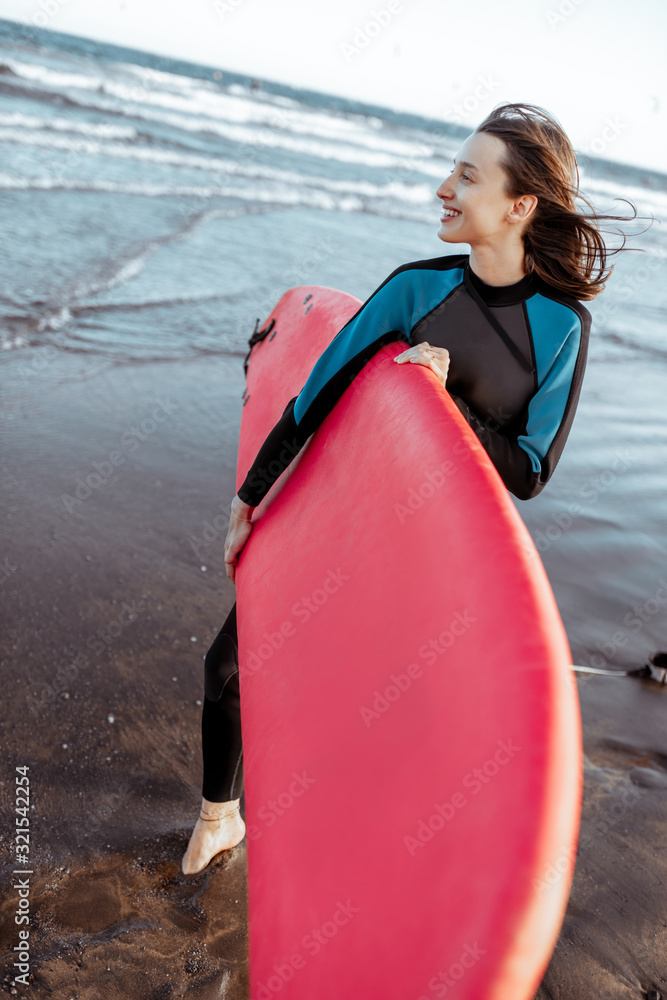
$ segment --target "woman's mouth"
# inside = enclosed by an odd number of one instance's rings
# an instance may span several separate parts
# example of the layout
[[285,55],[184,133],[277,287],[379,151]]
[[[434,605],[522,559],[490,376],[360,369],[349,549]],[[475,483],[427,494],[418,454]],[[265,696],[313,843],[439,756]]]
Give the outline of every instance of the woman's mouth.
[[441,215],[440,219],[443,223],[451,219],[459,217],[462,213],[459,211],[454,209],[444,208]]

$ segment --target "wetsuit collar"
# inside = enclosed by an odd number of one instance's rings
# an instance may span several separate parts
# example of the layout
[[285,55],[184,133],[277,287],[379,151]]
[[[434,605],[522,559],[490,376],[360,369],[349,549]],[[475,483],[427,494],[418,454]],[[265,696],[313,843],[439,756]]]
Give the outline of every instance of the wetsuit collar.
[[473,272],[468,259],[465,264],[464,275],[464,281],[471,283],[486,304],[494,306],[516,304],[536,293],[538,289],[539,277],[534,274],[527,274],[521,279],[513,284],[498,286],[488,284]]

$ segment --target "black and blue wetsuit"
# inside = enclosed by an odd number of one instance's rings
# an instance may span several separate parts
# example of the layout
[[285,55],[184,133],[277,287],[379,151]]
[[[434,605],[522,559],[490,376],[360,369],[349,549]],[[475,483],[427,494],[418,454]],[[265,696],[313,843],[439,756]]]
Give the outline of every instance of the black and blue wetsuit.
[[[466,253],[416,261],[400,266],[385,279],[333,339],[317,361],[298,395],[289,401],[281,417],[263,443],[237,494],[245,502],[255,507],[328,414],[361,369],[383,345],[402,338],[409,346],[423,342],[449,350],[450,364],[445,387],[480,440],[508,490],[519,499],[528,500],[538,495],[552,476],[568,436],[579,399],[587,357],[591,315],[582,303],[532,274],[511,285],[491,286],[473,273]],[[238,790],[238,760],[215,760],[205,752],[204,797],[218,802],[239,796],[226,793]],[[222,676],[231,696],[238,697],[238,690],[227,681],[234,668],[231,657],[218,654],[236,649],[235,606],[206,658],[208,676]],[[213,726],[213,711],[204,703],[204,715]]]
[[553,473],[569,433],[579,397],[586,362],[591,316],[581,302],[551,287],[534,274],[511,285],[493,286],[479,279],[469,266],[469,255],[461,253],[401,265],[386,278],[333,339],[317,361],[299,394],[289,401],[280,419],[267,437],[237,494],[245,502],[255,507],[319,425],[366,362],[384,344],[403,338],[409,346],[425,341],[434,346],[447,348],[451,357],[446,387],[478,436],[508,489],[519,499],[527,500],[539,494]]

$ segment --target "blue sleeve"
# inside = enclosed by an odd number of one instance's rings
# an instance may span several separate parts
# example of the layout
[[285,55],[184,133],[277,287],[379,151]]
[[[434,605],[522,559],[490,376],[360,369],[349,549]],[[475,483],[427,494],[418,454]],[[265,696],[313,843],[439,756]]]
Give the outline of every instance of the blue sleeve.
[[568,402],[573,385],[575,368],[581,344],[581,333],[578,329],[572,331],[561,348],[548,373],[537,392],[529,403],[526,433],[518,436],[517,441],[528,455],[534,472],[540,473],[544,462],[549,452],[553,447],[573,400]]
[[452,277],[443,282],[443,274],[438,271],[403,265],[387,277],[335,336],[317,360],[299,394],[288,403],[283,415],[267,437],[237,494],[246,503],[256,506],[278,477],[287,467],[312,433],[316,430],[363,367],[382,346],[402,337],[411,345],[411,332],[415,325],[443,299],[448,292]]
[[363,366],[384,344],[403,337],[411,345],[411,329],[444,298],[442,273],[423,269],[407,269],[403,267],[393,272],[374,292],[336,335],[317,361],[296,400],[293,413],[298,426],[307,420],[312,432],[322,421]]
[[573,300],[570,305],[536,294],[526,305],[532,331],[539,385],[537,391],[529,403],[524,433],[518,436],[517,441],[529,457],[537,486],[541,489],[550,478],[559,460],[570,431],[578,404],[586,365],[591,321],[591,314],[582,304]]

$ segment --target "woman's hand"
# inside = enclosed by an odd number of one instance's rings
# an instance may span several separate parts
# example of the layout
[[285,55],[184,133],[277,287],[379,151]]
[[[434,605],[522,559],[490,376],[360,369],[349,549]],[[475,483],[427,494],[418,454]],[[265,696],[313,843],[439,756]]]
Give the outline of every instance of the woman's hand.
[[251,515],[254,508],[244,502],[236,495],[231,502],[231,512],[228,530],[224,545],[224,555],[225,567],[228,578],[235,584],[235,576],[237,560],[251,533],[252,529]]
[[445,386],[449,367],[450,359],[449,351],[445,348],[440,348],[432,346],[426,342],[422,342],[407,349],[393,359],[398,363],[408,362],[421,364],[432,369],[444,387]]

